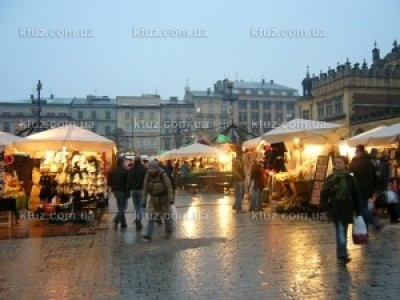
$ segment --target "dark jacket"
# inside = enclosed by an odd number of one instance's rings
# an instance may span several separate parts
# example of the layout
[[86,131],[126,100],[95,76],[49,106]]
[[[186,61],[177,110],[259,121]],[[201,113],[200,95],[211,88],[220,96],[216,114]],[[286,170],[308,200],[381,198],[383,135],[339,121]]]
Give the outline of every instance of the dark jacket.
[[369,155],[364,155],[360,157],[354,157],[351,162],[350,170],[354,175],[361,193],[362,201],[367,201],[371,197],[375,190],[377,181],[376,178],[376,171],[375,167],[368,156]]
[[254,182],[253,188],[260,189],[264,188],[264,184],[263,169],[258,165],[253,165],[251,172],[251,180],[255,181]]
[[128,191],[135,190],[143,190],[144,181],[145,175],[146,177],[147,170],[143,164],[135,162],[133,166],[128,172]]
[[332,218],[334,222],[341,221],[345,223],[352,223],[354,214],[355,213],[358,217],[361,213],[361,203],[360,192],[358,188],[356,180],[350,174],[346,178],[346,185],[347,193],[348,197],[344,200],[336,199],[337,191],[337,184],[328,184],[328,180],[332,179],[333,174],[331,174],[325,181],[321,190],[320,196],[321,200],[321,208],[329,210]]
[[244,166],[241,157],[235,157],[232,162],[232,178],[233,182],[244,182],[245,178]]
[[108,176],[108,185],[114,193],[115,190],[116,191],[122,191],[126,192],[127,190],[127,183],[128,171],[122,166],[118,166],[112,170],[111,171]]

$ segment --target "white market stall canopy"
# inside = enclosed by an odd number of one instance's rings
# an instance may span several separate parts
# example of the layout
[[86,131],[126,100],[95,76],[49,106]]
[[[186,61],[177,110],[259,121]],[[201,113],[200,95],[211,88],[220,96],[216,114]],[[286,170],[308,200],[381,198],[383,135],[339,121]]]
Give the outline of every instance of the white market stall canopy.
[[188,157],[199,157],[197,156],[206,157],[217,157],[220,155],[225,155],[226,153],[213,147],[202,144],[196,143],[174,150],[172,150],[162,154],[162,155],[158,156],[158,159],[163,160]]
[[319,121],[300,119],[294,119],[262,135],[261,139],[271,144],[276,143],[288,141],[288,140],[297,138],[301,140],[316,139],[322,139],[326,142],[327,141],[338,141],[343,135],[347,133],[348,129],[344,128],[341,124],[330,123]]
[[13,135],[5,132],[0,131],[0,145],[4,145],[6,146],[11,144],[16,141],[23,140],[23,138],[16,136]]
[[359,144],[363,144],[365,146],[380,146],[396,144],[400,141],[400,123],[396,124],[389,126],[385,127],[383,126],[378,128],[374,130],[371,130],[366,133],[361,134],[348,139],[348,144],[353,147]]
[[380,126],[362,133],[347,139],[347,142],[348,146],[353,147],[358,146],[356,145],[361,144],[363,145],[367,144],[370,138],[379,131],[387,127],[388,126]]
[[58,151],[64,146],[73,151],[84,151],[107,152],[113,152],[115,148],[115,143],[111,140],[90,131],[71,124],[69,124],[64,126],[52,129],[31,135],[22,140],[16,141],[12,145],[17,151],[29,153],[44,151],[49,150]]
[[256,137],[258,138],[255,138],[245,141],[242,146],[243,150],[251,150],[257,148],[257,147],[261,141],[261,137]]

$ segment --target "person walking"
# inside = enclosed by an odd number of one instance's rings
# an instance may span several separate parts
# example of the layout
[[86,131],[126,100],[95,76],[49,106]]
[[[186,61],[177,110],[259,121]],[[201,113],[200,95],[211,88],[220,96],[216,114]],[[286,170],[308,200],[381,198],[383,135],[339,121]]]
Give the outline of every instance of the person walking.
[[108,176],[108,184],[116,199],[117,203],[118,211],[114,219],[114,226],[117,230],[118,225],[121,224],[121,228],[127,228],[126,220],[125,215],[125,211],[128,197],[127,186],[128,170],[124,166],[124,160],[122,157],[118,157],[117,164],[115,168],[111,170]]
[[250,212],[255,211],[262,211],[262,198],[264,186],[264,184],[263,163],[257,162],[258,161],[254,159],[251,171],[250,179],[252,183],[251,200],[251,202],[249,210]]
[[367,226],[372,223],[376,230],[380,230],[383,226],[377,217],[372,214],[372,207],[369,207],[369,202],[373,195],[376,189],[377,185],[376,169],[370,158],[363,145],[356,145],[356,155],[352,160],[350,166],[350,170],[354,175],[354,177],[357,181],[360,190],[361,198],[362,211],[361,213]]
[[236,156],[232,161],[232,179],[234,187],[235,193],[235,201],[232,208],[237,211],[235,212],[238,213],[242,213],[246,212],[242,209],[242,203],[244,196],[244,183],[245,177],[244,166],[242,157],[242,153],[239,147],[236,151]]
[[141,237],[149,242],[152,238],[154,228],[154,224],[157,220],[157,216],[164,220],[166,238],[170,238],[172,234],[171,211],[171,206],[174,202],[174,195],[171,182],[166,172],[160,168],[159,163],[155,160],[150,160],[148,164],[148,170],[144,180],[144,187],[143,191],[144,201],[148,198],[147,204],[148,222],[147,233]]
[[189,177],[189,175],[191,171],[190,167],[187,161],[184,161],[184,162],[180,168],[180,181],[179,179],[180,189],[182,190],[184,189],[186,184]]
[[348,254],[347,245],[347,236],[348,226],[353,220],[354,214],[359,217],[361,214],[361,195],[354,177],[350,175],[348,168],[348,161],[347,157],[340,156],[335,159],[335,168],[332,174],[326,178],[323,184],[320,195],[321,201],[321,208],[329,210],[334,223],[336,234],[336,249],[337,259],[346,265],[351,260]]
[[131,169],[129,169],[127,182],[128,188],[128,193],[131,194],[134,208],[135,208],[135,218],[136,230],[141,230],[143,226],[141,222],[143,214],[143,209],[142,205],[143,201],[143,189],[144,181],[147,171],[146,167],[142,163],[139,155],[135,155],[134,163]]

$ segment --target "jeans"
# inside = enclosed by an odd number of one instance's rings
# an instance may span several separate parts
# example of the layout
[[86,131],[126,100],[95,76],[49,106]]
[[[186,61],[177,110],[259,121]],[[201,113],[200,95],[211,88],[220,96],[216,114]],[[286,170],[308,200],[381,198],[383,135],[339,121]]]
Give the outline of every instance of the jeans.
[[241,210],[242,208],[242,201],[244,197],[244,182],[236,182],[234,183],[235,195],[235,202],[233,206],[233,209],[237,210]]
[[336,237],[336,244],[337,248],[336,250],[337,256],[338,258],[342,257],[346,257],[348,256],[347,247],[347,239],[348,223],[344,223],[340,221],[339,221],[335,223]]
[[118,211],[114,219],[114,221],[116,224],[121,223],[122,225],[126,225],[125,211],[127,203],[127,193],[124,191],[116,191],[112,192],[114,193],[117,203]]
[[143,212],[142,204],[143,192],[142,190],[133,190],[132,193],[132,197],[133,205],[135,209],[135,221],[139,222],[142,220]]
[[[148,220],[147,235],[148,237],[152,237],[154,230],[154,225],[157,219],[157,214],[155,213],[150,213],[148,216]],[[171,235],[172,233],[172,226],[171,217],[170,215],[168,216],[161,216],[162,219],[164,219],[165,233],[167,235]]]
[[254,188],[252,189],[251,198],[251,204],[249,209],[252,210],[256,210],[256,209],[260,210],[262,207],[262,198],[263,190],[260,188]]

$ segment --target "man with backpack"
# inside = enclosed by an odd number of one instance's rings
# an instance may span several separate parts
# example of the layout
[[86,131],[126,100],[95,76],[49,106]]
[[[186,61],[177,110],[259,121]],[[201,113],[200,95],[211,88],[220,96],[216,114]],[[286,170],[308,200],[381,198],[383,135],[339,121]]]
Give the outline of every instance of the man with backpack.
[[144,180],[144,187],[143,191],[144,201],[148,198],[147,206],[148,214],[148,221],[147,234],[142,236],[143,239],[150,241],[154,230],[154,223],[156,222],[157,216],[161,217],[164,221],[166,238],[170,238],[172,234],[171,211],[171,206],[174,202],[174,195],[172,185],[168,175],[159,165],[159,164],[155,159],[148,162],[148,170]]
[[139,155],[136,155],[134,161],[133,167],[128,171],[128,192],[131,193],[136,216],[135,218],[136,230],[141,230],[143,226],[141,225],[142,215],[143,189],[144,181],[146,174],[147,170],[142,163]]

